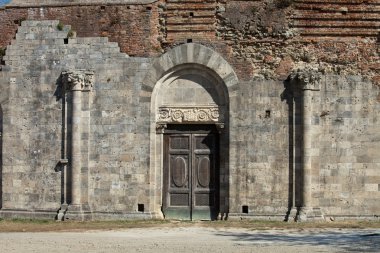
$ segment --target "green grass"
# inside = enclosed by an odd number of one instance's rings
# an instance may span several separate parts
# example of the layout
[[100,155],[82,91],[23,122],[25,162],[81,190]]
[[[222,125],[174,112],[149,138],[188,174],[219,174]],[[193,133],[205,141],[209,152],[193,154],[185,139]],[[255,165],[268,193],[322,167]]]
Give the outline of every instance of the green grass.
[[36,232],[59,231],[77,231],[100,230],[115,230],[137,228],[166,227],[194,227],[221,228],[242,228],[252,230],[282,230],[289,229],[293,230],[312,229],[355,229],[376,228],[380,228],[380,221],[345,221],[323,222],[302,222],[304,223],[291,222],[255,220],[229,221],[199,221],[195,222],[187,221],[150,220],[135,220],[113,221],[87,221],[83,222],[75,221],[64,221],[60,222],[52,220],[47,220],[27,219],[16,218],[12,219],[4,219],[0,220],[0,232]]

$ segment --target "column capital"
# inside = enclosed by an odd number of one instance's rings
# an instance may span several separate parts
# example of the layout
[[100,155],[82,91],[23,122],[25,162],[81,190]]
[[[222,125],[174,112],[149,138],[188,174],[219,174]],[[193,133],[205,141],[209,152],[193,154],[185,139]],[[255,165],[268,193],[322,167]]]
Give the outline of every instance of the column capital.
[[292,85],[292,90],[304,91],[306,90],[317,91],[321,90],[321,72],[320,74],[317,70],[311,69],[299,69],[297,70],[292,72],[289,77]]
[[90,70],[78,69],[80,70],[73,70],[63,71],[62,74],[62,78],[65,91],[90,91],[93,86],[94,82],[94,71]]

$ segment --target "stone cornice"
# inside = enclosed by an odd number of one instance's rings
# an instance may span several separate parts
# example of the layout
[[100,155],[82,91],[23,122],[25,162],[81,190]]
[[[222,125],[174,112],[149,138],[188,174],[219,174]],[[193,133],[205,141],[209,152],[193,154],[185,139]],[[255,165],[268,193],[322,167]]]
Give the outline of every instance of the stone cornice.
[[94,82],[94,72],[90,70],[69,70],[71,71],[66,71],[62,72],[62,78],[65,91],[90,91],[93,86]]

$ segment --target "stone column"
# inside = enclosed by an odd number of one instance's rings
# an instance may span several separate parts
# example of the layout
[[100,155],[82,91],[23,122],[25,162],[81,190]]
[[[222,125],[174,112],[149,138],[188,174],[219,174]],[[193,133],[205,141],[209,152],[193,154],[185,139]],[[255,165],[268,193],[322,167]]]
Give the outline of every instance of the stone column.
[[319,73],[312,71],[307,71],[303,70],[295,73],[291,75],[292,88],[293,88],[296,104],[296,120],[300,125],[294,129],[303,132],[298,134],[298,141],[296,141],[295,146],[298,152],[294,152],[300,157],[296,157],[296,172],[295,177],[299,178],[300,185],[296,189],[296,195],[300,198],[296,220],[299,221],[305,221],[309,218],[314,218],[319,215],[314,214],[314,208],[312,198],[312,177],[313,171],[320,168],[313,168],[312,160],[319,155],[318,148],[314,148],[312,147],[318,145],[319,124],[315,119],[313,111],[315,107],[315,99],[319,94],[321,81],[321,77]]
[[72,103],[71,105],[72,109],[71,138],[71,145],[69,148],[71,154],[69,158],[69,162],[71,170],[71,201],[69,209],[82,212],[82,195],[81,185],[82,153],[82,142],[81,138],[82,132],[82,92],[89,92],[93,86],[94,78],[93,79],[94,74],[92,71],[84,70],[75,70],[71,71],[67,71],[62,73],[65,91],[72,93]]
[[306,85],[303,89],[302,103],[303,105],[303,121],[302,119],[303,127],[303,135],[302,133],[303,146],[302,144],[303,150],[302,163],[303,167],[302,170],[303,182],[302,203],[301,212],[306,214],[310,212],[310,208],[312,207],[311,190],[311,174],[312,169],[311,162],[312,153],[311,155],[312,143],[312,138],[313,132],[315,127],[312,124],[312,101],[313,91],[309,89]]
[[81,109],[82,97],[81,90],[73,88],[72,93],[72,128],[71,132],[72,136],[71,145],[71,184],[72,188],[71,189],[71,205],[81,205],[81,115],[82,107]]

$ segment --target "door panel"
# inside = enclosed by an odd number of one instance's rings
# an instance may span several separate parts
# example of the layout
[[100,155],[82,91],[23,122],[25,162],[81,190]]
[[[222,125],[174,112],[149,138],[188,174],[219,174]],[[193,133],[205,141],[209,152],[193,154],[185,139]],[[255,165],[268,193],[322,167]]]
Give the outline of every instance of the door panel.
[[165,179],[164,190],[164,198],[165,214],[170,218],[191,219],[191,178],[190,174],[191,168],[191,154],[190,145],[191,139],[189,134],[175,134],[168,136],[164,135],[166,149],[164,163],[165,161],[165,166],[164,175]]
[[207,134],[193,134],[193,159],[194,163],[193,168],[193,185],[192,196],[193,194],[192,219],[205,220],[215,219],[216,205],[215,177],[216,171],[215,160],[216,146],[216,133],[209,133]]
[[216,218],[218,202],[218,184],[216,180],[218,171],[217,166],[217,133],[209,129],[200,131],[182,129],[174,133],[169,133],[164,135],[164,166],[163,209],[166,218],[202,220],[208,220]]
[[210,173],[211,175],[210,168],[210,158],[207,156],[199,156],[197,157],[196,158],[196,169],[197,185],[195,186],[199,187],[208,188],[210,185]]
[[180,188],[178,189],[184,188],[188,188],[189,186],[188,179],[189,181],[188,174],[189,160],[187,155],[170,155],[170,164],[169,164],[171,180],[171,188]]

